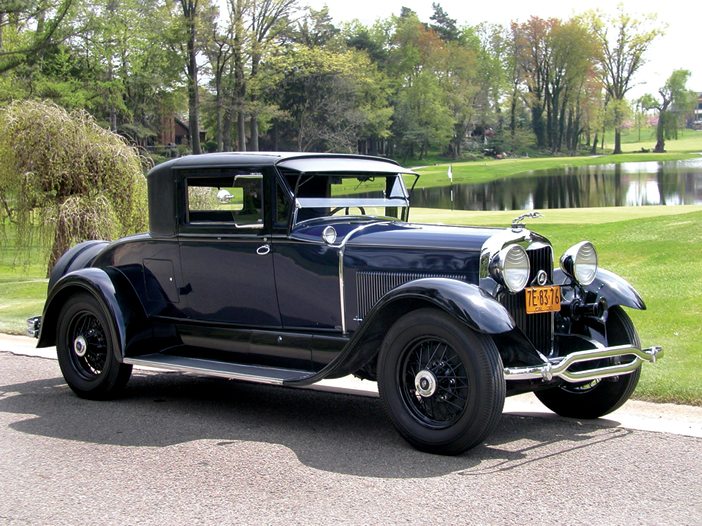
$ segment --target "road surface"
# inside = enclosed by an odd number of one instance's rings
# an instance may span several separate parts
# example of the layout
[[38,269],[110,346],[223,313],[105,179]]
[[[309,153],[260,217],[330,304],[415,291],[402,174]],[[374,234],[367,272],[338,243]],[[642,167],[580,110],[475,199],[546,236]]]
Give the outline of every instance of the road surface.
[[409,447],[392,428],[375,397],[264,386],[136,369],[123,399],[97,403],[76,398],[63,382],[56,360],[0,352],[0,524],[421,524],[702,524],[702,441],[699,437],[624,428],[613,420],[590,422],[507,412],[488,442],[456,458],[423,454]]

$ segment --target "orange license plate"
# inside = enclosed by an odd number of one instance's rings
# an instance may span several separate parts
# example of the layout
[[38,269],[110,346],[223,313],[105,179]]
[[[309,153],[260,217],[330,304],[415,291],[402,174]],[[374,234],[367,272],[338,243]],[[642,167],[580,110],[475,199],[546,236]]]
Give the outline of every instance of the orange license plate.
[[561,295],[561,291],[559,286],[544,286],[542,287],[530,287],[525,289],[526,305],[526,310],[527,314],[533,314],[549,312],[556,312],[560,311]]

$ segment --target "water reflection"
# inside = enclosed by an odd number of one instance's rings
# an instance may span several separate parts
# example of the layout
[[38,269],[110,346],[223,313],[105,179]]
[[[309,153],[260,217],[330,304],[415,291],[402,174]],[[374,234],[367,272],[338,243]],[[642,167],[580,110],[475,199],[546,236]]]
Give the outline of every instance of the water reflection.
[[688,161],[626,163],[578,167],[571,167],[531,172],[527,174],[482,184],[464,184],[436,188],[416,189],[412,197],[412,205],[420,207],[477,210],[509,210],[660,205],[702,204],[702,158]]

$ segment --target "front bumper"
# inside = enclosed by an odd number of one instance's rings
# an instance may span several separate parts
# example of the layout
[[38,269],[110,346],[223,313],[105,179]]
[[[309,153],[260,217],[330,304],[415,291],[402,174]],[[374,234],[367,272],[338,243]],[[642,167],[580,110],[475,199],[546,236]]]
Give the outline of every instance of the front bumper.
[[41,325],[41,316],[35,316],[27,319],[27,335],[34,338],[38,338],[40,333]]
[[[553,358],[543,365],[519,367],[508,367],[504,369],[505,380],[529,380],[540,379],[544,381],[559,379],[572,383],[584,382],[632,373],[645,361],[653,363],[659,358],[663,356],[663,349],[658,346],[642,349],[626,345],[621,345],[574,352],[565,356]],[[578,370],[569,370],[573,365],[611,358],[615,358],[614,363],[604,366],[598,366],[591,368],[578,368]]]

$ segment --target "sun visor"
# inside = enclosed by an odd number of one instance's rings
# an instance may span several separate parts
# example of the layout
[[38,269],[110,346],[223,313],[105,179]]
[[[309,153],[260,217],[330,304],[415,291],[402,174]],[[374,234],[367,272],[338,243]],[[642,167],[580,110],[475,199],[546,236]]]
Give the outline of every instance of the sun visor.
[[275,165],[280,168],[293,170],[304,173],[327,173],[331,174],[335,173],[344,174],[368,173],[379,174],[412,174],[417,175],[413,171],[402,167],[392,161],[379,159],[336,156],[324,156],[316,157],[304,156],[306,157],[288,158],[280,161]]

